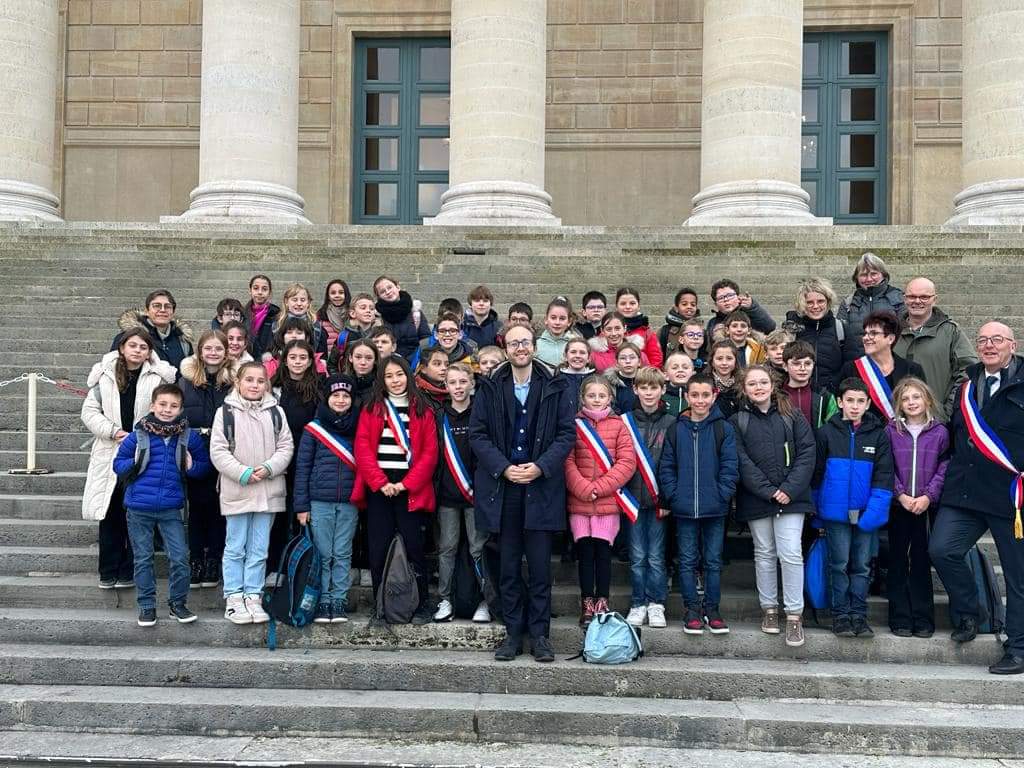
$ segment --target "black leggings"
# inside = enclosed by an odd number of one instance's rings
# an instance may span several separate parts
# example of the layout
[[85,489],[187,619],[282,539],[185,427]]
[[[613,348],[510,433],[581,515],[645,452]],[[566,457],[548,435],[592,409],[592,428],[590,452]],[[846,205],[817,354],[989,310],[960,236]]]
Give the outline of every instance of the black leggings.
[[421,606],[429,597],[426,565],[425,561],[423,524],[427,517],[421,512],[409,512],[408,507],[408,494],[404,492],[390,498],[379,492],[371,492],[367,498],[367,519],[369,560],[375,599],[382,580],[388,549],[396,532],[402,535],[408,560],[416,575]]
[[188,533],[191,561],[215,560],[220,561],[224,551],[226,524],[225,518],[221,515],[217,487],[219,475],[214,471],[204,477],[187,481],[188,503]]
[[611,565],[611,545],[603,539],[591,537],[583,537],[576,541],[575,545],[578,559],[578,571],[581,590],[583,597],[599,597],[608,598],[610,593]]

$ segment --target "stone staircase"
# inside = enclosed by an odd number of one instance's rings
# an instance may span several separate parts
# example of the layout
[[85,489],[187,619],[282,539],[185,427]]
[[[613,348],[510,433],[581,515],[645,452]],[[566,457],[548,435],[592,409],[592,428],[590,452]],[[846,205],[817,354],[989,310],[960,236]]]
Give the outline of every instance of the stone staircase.
[[[1001,653],[992,635],[958,648],[948,638],[945,594],[937,582],[939,633],[929,640],[896,638],[885,631],[885,602],[871,598],[874,641],[840,640],[809,622],[807,646],[797,650],[761,633],[748,538],[733,537],[723,580],[723,612],[734,628],[729,636],[683,636],[677,595],[669,600],[670,629],[643,631],[647,657],[625,668],[606,668],[565,661],[580,645],[575,566],[555,562],[553,643],[560,657],[556,664],[496,663],[488,652],[502,636],[499,626],[461,622],[388,632],[366,627],[368,590],[355,589],[360,610],[347,625],[316,626],[302,633],[282,628],[278,652],[266,651],[264,627],[231,625],[222,619],[219,590],[194,590],[189,600],[200,621],[183,627],[163,617],[151,631],[135,626],[134,592],[96,589],[96,525],[79,519],[88,439],[78,419],[80,397],[43,384],[39,393],[38,463],[56,471],[39,477],[0,474],[0,764],[48,755],[74,759],[178,758],[185,765],[218,754],[294,756],[316,744],[335,744],[309,756],[361,754],[365,764],[676,765],[680,762],[774,765],[785,752],[788,767],[811,760],[794,753],[876,755],[894,765],[937,765],[936,757],[1017,758],[1024,742],[1024,707],[1018,680],[992,677],[983,668]],[[515,232],[405,228],[206,229],[148,225],[0,226],[0,273],[6,294],[0,320],[0,382],[32,369],[80,388],[89,368],[110,345],[117,315],[157,286],[174,291],[182,318],[200,328],[226,294],[243,298],[249,274],[267,272],[279,294],[290,280],[301,279],[315,292],[336,275],[360,292],[380,273],[394,274],[430,310],[445,295],[461,297],[481,281],[495,289],[500,309],[524,296],[539,312],[553,294],[636,285],[652,318],[659,317],[679,285],[694,284],[703,292],[717,276],[734,276],[779,318],[791,303],[796,279],[824,273],[843,291],[855,258],[870,248],[888,261],[898,284],[919,273],[934,277],[942,305],[969,328],[994,315],[1020,327],[1022,233],[1009,228],[949,233],[927,228],[839,228],[804,232],[586,228]],[[23,383],[0,389],[0,470],[24,465],[26,388]],[[628,568],[614,564],[613,605],[628,608]],[[275,737],[253,747],[253,734]],[[101,740],[82,732],[107,732]]]

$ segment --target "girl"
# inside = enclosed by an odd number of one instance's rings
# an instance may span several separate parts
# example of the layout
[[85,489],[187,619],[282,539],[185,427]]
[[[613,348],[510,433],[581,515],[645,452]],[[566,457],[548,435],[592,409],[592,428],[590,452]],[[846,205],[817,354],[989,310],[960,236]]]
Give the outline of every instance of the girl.
[[329,351],[334,349],[340,331],[344,330],[349,321],[349,290],[346,282],[340,279],[334,279],[329,282],[325,289],[324,301],[316,313],[315,320],[319,322],[324,331],[326,338],[326,346]]
[[713,343],[710,352],[710,362],[717,395],[716,403],[721,411],[723,418],[728,418],[737,410],[737,392],[735,386],[738,364],[738,354],[736,349],[730,341],[723,340]]
[[[588,626],[595,613],[607,612],[610,585],[612,545],[619,530],[619,509],[615,493],[628,484],[635,470],[636,458],[629,434],[622,420],[611,412],[611,404],[614,393],[611,385],[603,376],[593,375],[585,380],[581,388],[581,410],[578,415],[576,442],[565,463],[565,473],[570,527],[575,543],[581,591],[581,626]],[[613,466],[607,470],[598,462],[588,436],[601,442],[610,455]]]
[[489,375],[491,371],[507,359],[503,350],[496,346],[488,346],[479,350],[477,355],[479,367],[479,374],[484,376]]
[[354,380],[348,375],[331,376],[326,385],[327,401],[318,406],[316,417],[303,432],[296,456],[296,476],[293,503],[298,523],[302,526],[310,525],[313,540],[321,557],[321,594],[314,621],[318,623],[339,623],[347,621],[348,595],[350,585],[353,545],[358,519],[357,509],[350,501],[355,481],[355,467],[337,453],[339,446],[347,448],[351,457],[357,421],[358,411],[353,405]]
[[107,353],[93,367],[87,379],[89,392],[82,404],[81,419],[86,428],[94,435],[82,503],[82,519],[99,521],[99,585],[100,589],[131,588],[134,584],[134,563],[123,502],[124,489],[113,472],[113,461],[120,443],[134,428],[136,423],[150,411],[152,391],[162,383],[174,383],[177,372],[170,364],[158,359],[147,331],[137,328],[126,331],[120,339],[117,349]]
[[357,405],[361,405],[369,397],[375,378],[378,356],[377,349],[369,340],[359,339],[348,346],[346,353],[345,367],[344,372],[354,378],[353,399]]
[[386,326],[392,330],[395,336],[397,353],[408,360],[415,353],[421,340],[430,337],[430,330],[426,321],[422,316],[416,317],[413,311],[413,299],[409,294],[401,289],[398,281],[383,275],[374,280],[373,291],[377,298],[376,308]]
[[590,346],[580,335],[567,341],[564,347],[562,363],[558,370],[559,374],[568,379],[571,384],[571,402],[579,402],[580,389],[583,381],[595,372],[590,363]]
[[[352,499],[353,503],[367,508],[370,561],[374,596],[380,588],[388,548],[395,534],[401,533],[408,558],[416,574],[419,590],[420,604],[412,619],[413,624],[423,625],[433,621],[428,596],[427,570],[424,553],[424,514],[435,509],[433,478],[438,456],[436,423],[432,409],[418,390],[407,362],[400,357],[390,357],[380,365],[371,399],[360,415],[355,442],[357,469],[356,487]],[[404,434],[403,440],[396,437],[395,429]]]
[[573,339],[582,338],[571,327],[572,310],[570,302],[565,297],[559,296],[552,300],[547,307],[544,323],[545,329],[537,339],[535,357],[553,367],[557,366],[562,362],[564,349],[569,341]]
[[[314,332],[308,321],[302,318],[289,316],[280,323],[274,334],[270,351],[264,354],[263,364],[267,371],[268,377],[272,379],[278,371],[285,348],[290,342],[299,340],[304,341],[314,348],[313,339]],[[321,375],[326,375],[327,371],[326,364],[321,353],[315,352],[313,356],[315,363],[315,372]]]
[[[306,287],[298,282],[288,286],[283,295],[283,302],[286,315],[284,319],[297,318],[307,321],[311,329],[311,333],[309,342],[317,354],[326,360],[328,347],[326,333],[312,308],[312,296]],[[275,336],[281,323],[280,319],[275,326]]]
[[252,356],[258,361],[270,347],[274,326],[281,312],[281,308],[270,301],[272,290],[272,284],[270,278],[265,275],[257,274],[250,279],[249,283],[250,299],[245,307],[244,318],[248,327]]
[[677,418],[686,409],[685,386],[694,373],[693,359],[685,352],[680,350],[669,354],[665,359],[664,370],[666,377],[666,390],[662,400],[668,412]]
[[739,411],[729,419],[735,429],[740,478],[736,499],[736,520],[748,523],[754,543],[756,583],[763,615],[761,630],[769,635],[781,633],[778,606],[777,560],[781,566],[786,624],[786,644],[794,648],[805,644],[802,625],[803,599],[803,564],[801,539],[805,516],[814,513],[810,485],[816,462],[816,445],[813,431],[801,413],[793,408],[785,395],[779,392],[769,365],[757,364],[748,367],[739,374]]
[[[207,331],[199,336],[196,355],[186,358],[181,365],[181,377],[178,383],[183,393],[183,413],[190,427],[204,439],[208,450],[211,431],[216,413],[231,390],[234,380],[234,366],[228,355],[228,339],[221,331]],[[198,478],[187,477],[189,550],[191,563],[190,588],[215,587],[220,581],[220,573],[225,537],[224,519],[220,513],[218,493],[218,477],[215,471]]]
[[[615,365],[616,354],[619,347],[625,340],[626,332],[626,318],[617,311],[608,312],[601,320],[601,334],[589,340],[592,364],[598,373],[602,373]],[[643,365],[649,364],[648,358],[641,351],[641,361]]]
[[253,361],[253,356],[248,352],[249,340],[249,333],[245,323],[233,321],[224,325],[221,330],[225,337],[227,344],[227,357],[233,368],[237,368],[243,363]]
[[609,380],[615,388],[615,394],[613,406],[616,413],[621,414],[627,413],[632,410],[636,402],[635,394],[633,389],[634,377],[640,368],[641,352],[637,346],[627,341],[617,350],[615,372],[608,375]]
[[943,487],[948,460],[949,436],[946,426],[939,421],[939,409],[931,389],[920,378],[910,376],[902,379],[893,392],[895,419],[886,426],[892,445],[895,474],[895,499],[889,519],[889,623],[892,633],[901,637],[931,637],[935,627],[934,602],[928,546],[930,522],[934,516]]
[[445,375],[449,365],[449,356],[442,348],[434,346],[429,349],[421,355],[415,378],[417,389],[427,398],[430,405],[436,412],[443,407],[449,397],[445,384]]
[[[286,485],[283,477],[293,453],[292,436],[274,397],[269,391],[266,374],[261,363],[249,362],[240,367],[234,391],[228,394],[223,407],[217,411],[211,436],[211,460],[220,474],[220,509],[226,520],[226,538],[223,562],[225,618],[235,624],[262,623],[270,620],[260,603],[272,521],[276,514],[286,509]],[[225,414],[230,411],[234,428],[227,435],[224,424]]]
[[640,311],[640,294],[635,288],[623,287],[616,292],[616,309],[625,319],[626,337],[639,347],[645,355],[649,365],[660,368],[663,361],[663,356],[657,333],[651,329],[647,316]]

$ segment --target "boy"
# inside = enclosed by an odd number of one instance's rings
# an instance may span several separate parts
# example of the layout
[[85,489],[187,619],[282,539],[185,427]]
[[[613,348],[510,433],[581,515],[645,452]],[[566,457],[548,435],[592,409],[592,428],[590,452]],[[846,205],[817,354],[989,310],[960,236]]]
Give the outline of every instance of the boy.
[[783,357],[784,347],[795,340],[795,336],[790,331],[783,329],[777,329],[765,337],[763,344],[766,352],[766,362],[777,375],[777,382],[786,382],[786,372]]
[[[155,530],[159,529],[169,561],[169,615],[180,623],[192,623],[197,617],[185,606],[189,590],[190,565],[183,517],[186,504],[185,476],[197,478],[207,474],[211,465],[205,442],[197,431],[189,430],[182,414],[183,393],[177,385],[163,384],[153,389],[150,412],[137,423],[134,430],[120,443],[113,470],[126,485],[124,500],[129,535],[134,555],[134,573],[139,611],[137,624],[142,627],[153,627],[157,621],[155,603],[156,586],[153,564],[153,543]],[[187,445],[179,449],[181,435],[187,435]]]
[[[693,376],[686,384],[686,398],[690,413],[680,416],[673,428],[668,431],[658,469],[659,492],[662,506],[670,509],[677,526],[680,588],[685,606],[683,631],[687,634],[703,634],[705,623],[712,634],[728,634],[729,628],[719,612],[721,562],[726,518],[739,476],[736,444],[733,427],[724,419],[716,404],[715,384],[710,374],[701,373]],[[703,611],[697,590],[697,564],[703,560],[705,590]]]
[[377,349],[380,363],[393,354],[397,354],[397,340],[394,334],[388,327],[380,326],[373,329],[369,334],[368,339]]
[[765,362],[766,358],[766,352],[762,343],[750,336],[751,326],[749,316],[741,310],[736,310],[727,317],[724,324],[726,337],[737,349],[737,366],[741,368]]
[[[446,370],[445,379],[450,400],[437,415],[440,456],[435,475],[439,530],[438,563],[440,603],[433,617],[435,622],[451,621],[455,616],[452,603],[453,579],[462,527],[465,526],[470,557],[475,564],[482,557],[487,538],[486,533],[476,531],[472,490],[472,484],[475,461],[469,442],[469,425],[474,377],[471,368],[463,363],[454,363]],[[489,623],[491,618],[486,601],[481,601],[471,619],[478,623]]]
[[354,296],[349,312],[350,321],[348,326],[353,330],[358,330],[362,336],[368,334],[377,322],[374,297],[367,293],[361,293]]
[[607,309],[607,297],[599,291],[588,291],[583,295],[581,304],[582,310],[582,317],[574,326],[575,330],[588,340],[600,333],[600,322]]
[[835,399],[830,393],[816,390],[811,384],[816,358],[815,350],[808,342],[795,341],[786,345],[783,351],[783,362],[786,373],[786,380],[781,390],[789,397],[792,404],[801,411],[816,433],[838,410]]
[[839,385],[839,411],[817,433],[817,464],[813,486],[818,488],[818,514],[824,521],[828,546],[831,578],[831,607],[833,618],[832,632],[839,637],[874,637],[866,618],[871,555],[878,529],[887,522],[894,480],[894,473],[890,441],[882,421],[867,409],[870,402],[866,385],[858,378],[846,378]]
[[664,356],[669,355],[680,347],[683,327],[686,322],[699,316],[698,301],[696,289],[689,287],[685,287],[676,292],[673,307],[666,315],[666,322],[659,331],[658,338]]
[[478,351],[477,358],[479,366],[480,375],[486,376],[490,374],[492,370],[506,360],[506,356],[503,350],[497,346],[485,346]]
[[661,399],[669,414],[676,418],[686,409],[685,392],[685,384],[695,373],[693,361],[685,351],[676,351],[668,355],[664,363],[664,371],[667,379],[665,391]]
[[435,342],[429,343],[430,339],[424,339],[420,346],[421,355],[425,350],[434,347],[440,347],[448,356],[448,361],[452,363],[459,362],[472,363],[477,347],[475,343],[464,338],[464,334],[460,324],[462,316],[449,312],[439,318],[434,330]]
[[706,330],[709,338],[713,338],[715,334],[715,327],[726,320],[727,316],[738,309],[742,309],[749,317],[752,328],[762,333],[769,333],[776,328],[776,323],[766,311],[747,293],[742,293],[737,283],[730,279],[720,279],[712,285],[710,294],[714,304],[714,313],[708,322]]
[[490,289],[483,285],[479,285],[469,292],[468,296],[469,310],[465,312],[463,323],[465,337],[480,347],[494,345],[502,329],[502,323],[493,308],[494,296]]
[[519,325],[527,327],[532,329],[533,313],[532,307],[528,304],[524,302],[516,302],[509,307],[507,318],[507,322],[501,332],[496,339],[497,346],[504,347],[504,336],[508,329],[514,326]]
[[210,326],[212,330],[222,330],[223,326],[232,321],[241,321],[243,313],[243,306],[238,299],[228,297],[221,300],[217,305],[215,318],[211,321]]
[[630,536],[630,555],[632,588],[631,607],[626,620],[632,625],[640,626],[647,622],[652,629],[667,627],[664,605],[667,597],[667,579],[665,561],[665,523],[661,520],[669,513],[658,505],[657,470],[667,432],[675,425],[676,417],[668,412],[662,402],[666,380],[662,372],[652,367],[643,367],[632,381],[637,404],[631,412],[623,416],[637,455],[637,470],[627,487],[640,504],[640,510]]

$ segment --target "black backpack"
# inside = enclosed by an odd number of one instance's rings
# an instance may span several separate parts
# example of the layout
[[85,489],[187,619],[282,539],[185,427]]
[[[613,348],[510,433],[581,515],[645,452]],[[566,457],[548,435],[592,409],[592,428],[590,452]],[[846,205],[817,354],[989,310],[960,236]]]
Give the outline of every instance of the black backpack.
[[1004,631],[1006,615],[1001,590],[991,562],[981,549],[976,545],[967,553],[966,560],[973,575],[978,595],[979,612],[978,629],[981,633],[999,634]]
[[402,536],[396,532],[388,549],[381,582],[378,589],[376,600],[376,617],[388,624],[409,624],[420,602],[419,590],[414,569],[409,561]]
[[269,650],[276,649],[276,621],[299,628],[309,625],[314,618],[321,592],[321,558],[312,540],[308,524],[304,530],[287,544],[281,556],[274,584],[264,590],[262,598],[262,607],[270,616],[267,640]]

